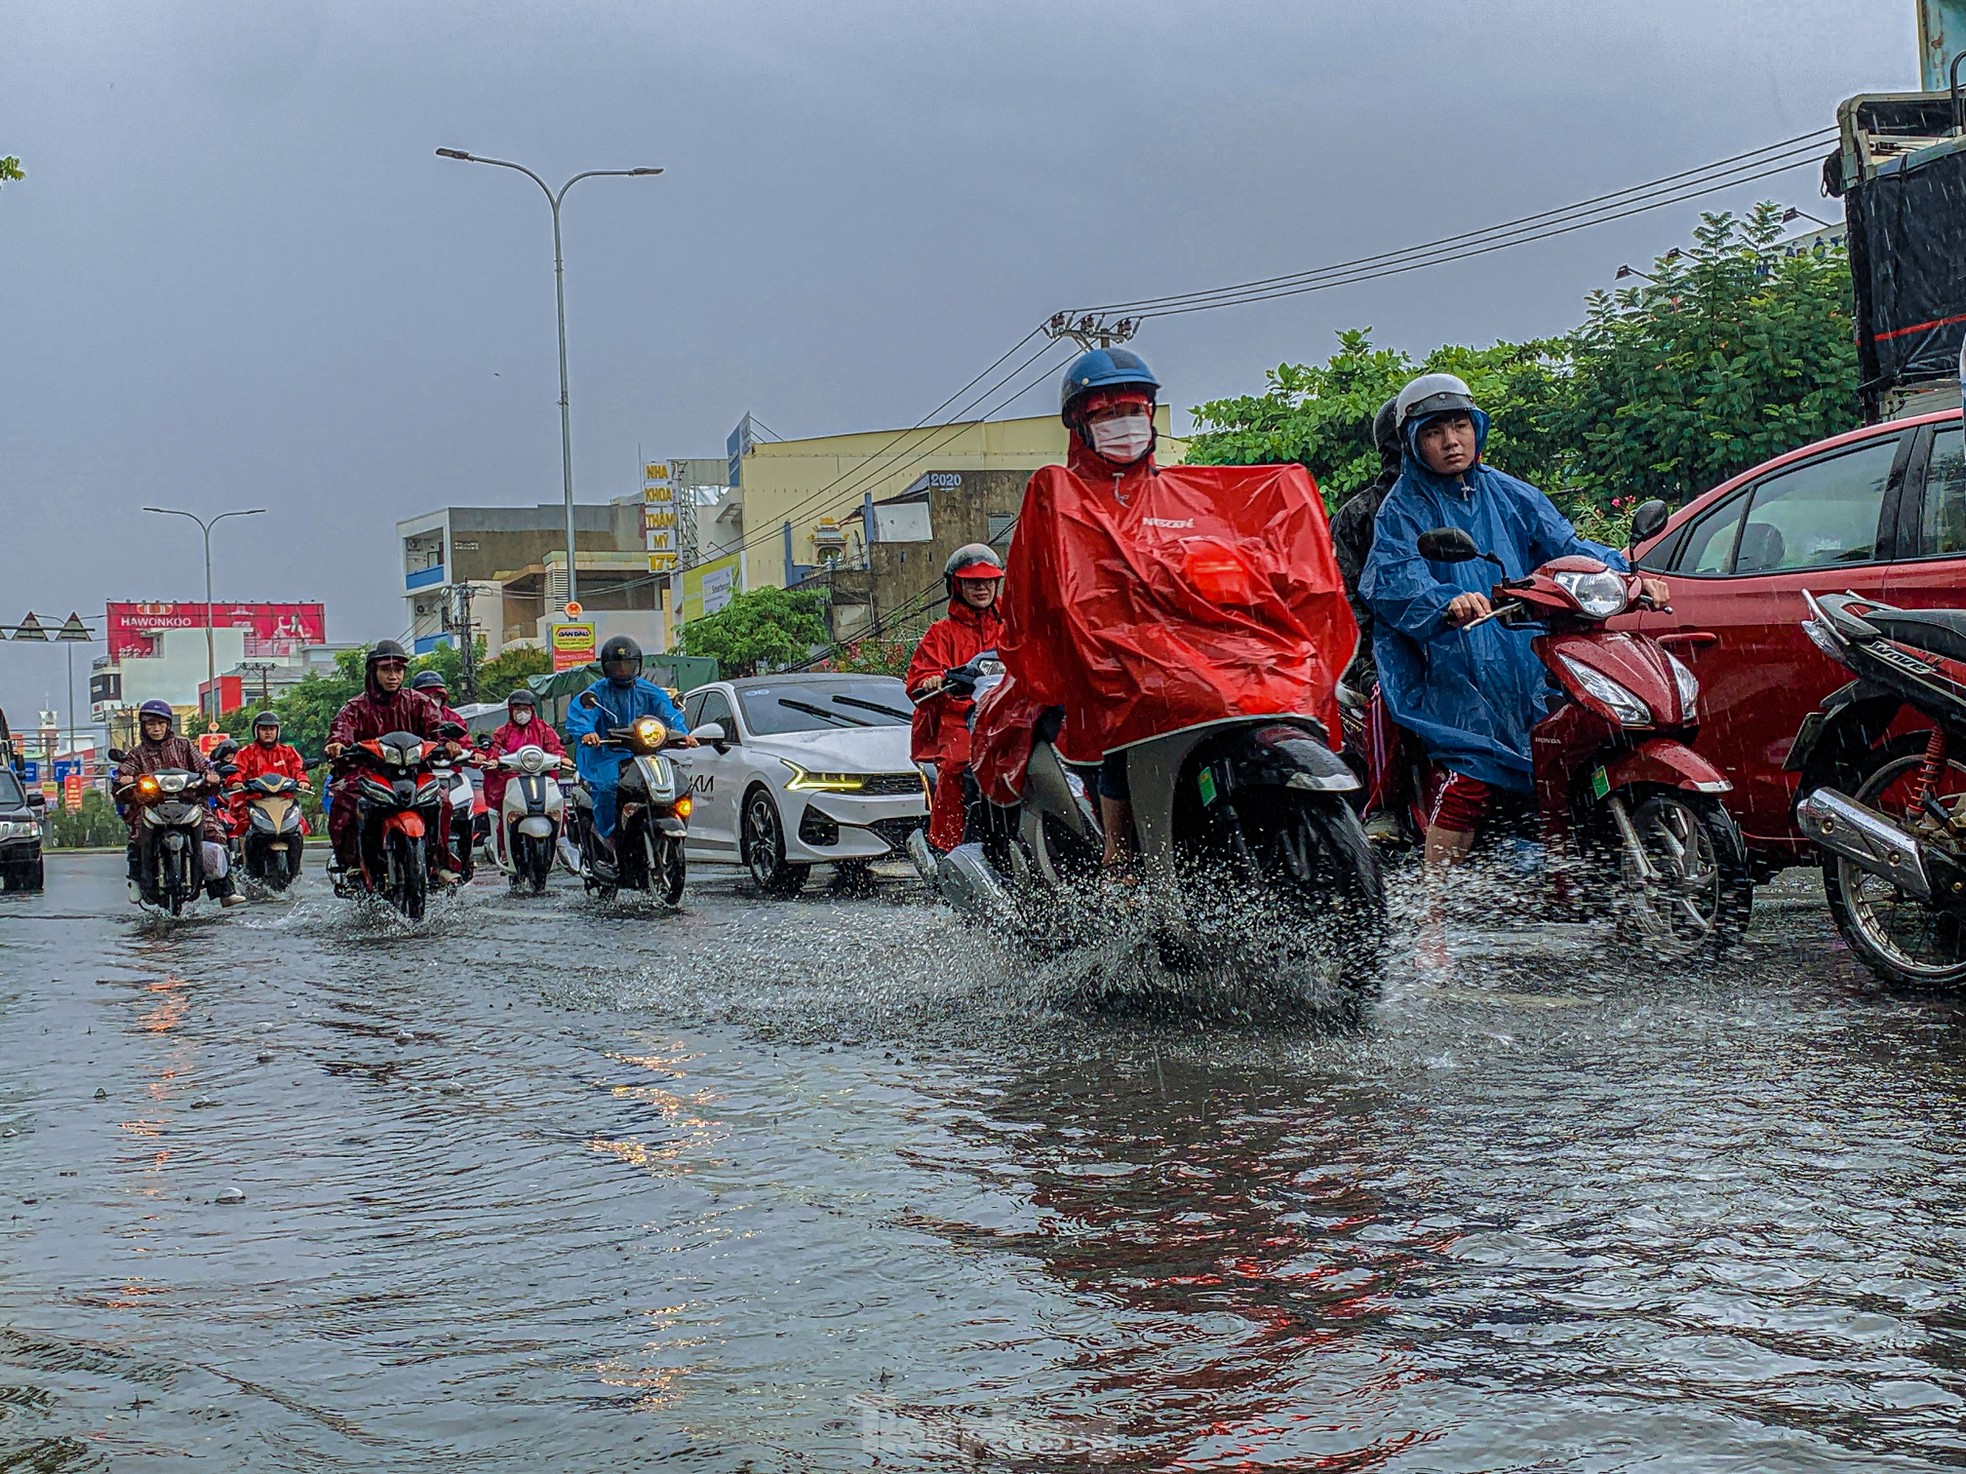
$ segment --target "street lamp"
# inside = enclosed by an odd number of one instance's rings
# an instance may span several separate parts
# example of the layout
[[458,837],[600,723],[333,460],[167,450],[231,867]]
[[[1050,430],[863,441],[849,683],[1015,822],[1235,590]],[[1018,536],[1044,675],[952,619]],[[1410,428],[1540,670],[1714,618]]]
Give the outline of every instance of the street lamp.
[[507,168],[524,174],[542,189],[548,200],[552,215],[554,240],[559,362],[567,571],[567,603],[577,601],[574,500],[571,449],[563,259],[561,235],[561,203],[574,184],[591,177],[642,177],[662,174],[661,168],[642,167],[624,170],[599,170],[580,173],[567,180],[557,193],[538,175],[520,164],[482,157],[461,150],[440,148],[435,151],[438,157]]
[[1788,224],[1800,219],[1808,220],[1820,227],[1831,229],[1836,228],[1832,223],[1792,206],[1786,208],[1781,218],[1781,223]]
[[[205,622],[208,663],[208,687],[216,704],[217,700],[213,624],[213,605],[211,543],[211,532],[217,523],[229,517],[240,517],[263,514],[266,509],[251,509],[222,513],[208,520],[199,517],[189,511],[145,506],[144,511],[158,514],[183,516],[200,525],[204,540],[205,578]],[[212,715],[207,713],[208,723],[213,721]]]
[[1627,264],[1621,264],[1614,274],[1614,279],[1619,280],[1635,277],[1650,282],[1656,280],[1651,276],[1638,270]]

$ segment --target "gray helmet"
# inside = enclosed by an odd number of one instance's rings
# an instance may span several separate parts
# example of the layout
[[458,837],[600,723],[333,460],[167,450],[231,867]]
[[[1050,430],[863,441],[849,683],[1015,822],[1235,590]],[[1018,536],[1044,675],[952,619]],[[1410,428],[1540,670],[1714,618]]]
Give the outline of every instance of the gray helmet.
[[1396,425],[1402,434],[1411,423],[1443,414],[1475,412],[1478,407],[1467,384],[1457,376],[1444,373],[1419,375],[1400,390],[1394,401]]
[[945,562],[944,573],[945,587],[948,597],[955,598],[955,584],[957,579],[1000,579],[1004,577],[1004,564],[1000,556],[986,544],[972,543],[958,548]]

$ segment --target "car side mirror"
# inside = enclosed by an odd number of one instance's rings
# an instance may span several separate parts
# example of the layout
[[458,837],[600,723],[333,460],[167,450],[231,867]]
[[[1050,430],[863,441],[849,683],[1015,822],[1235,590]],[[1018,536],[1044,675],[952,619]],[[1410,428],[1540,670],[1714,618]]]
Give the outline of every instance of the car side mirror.
[[710,722],[693,729],[690,734],[700,742],[714,746],[720,750],[728,745],[731,740],[726,735],[724,728],[720,723]]
[[1630,533],[1630,541],[1633,546],[1656,537],[1665,529],[1669,516],[1669,510],[1664,500],[1650,499],[1640,504],[1633,512]]
[[1463,529],[1452,527],[1440,527],[1421,534],[1417,540],[1418,551],[1422,557],[1432,562],[1458,563],[1473,560],[1480,556],[1478,548],[1470,534]]

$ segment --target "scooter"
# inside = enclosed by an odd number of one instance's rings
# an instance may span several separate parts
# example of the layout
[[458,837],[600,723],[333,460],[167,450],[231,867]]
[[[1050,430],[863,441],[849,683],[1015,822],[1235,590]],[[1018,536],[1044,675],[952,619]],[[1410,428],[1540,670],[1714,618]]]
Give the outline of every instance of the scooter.
[[[1318,963],[1341,995],[1355,996],[1379,970],[1386,923],[1386,899],[1379,865],[1348,799],[1359,781],[1328,745],[1323,725],[1307,715],[1265,715],[1185,728],[1124,748],[1139,863],[1138,891],[1160,965],[1176,974],[1259,973],[1276,962],[1275,947]],[[937,888],[955,910],[1042,949],[1079,944],[1075,918],[1097,897],[1105,838],[1085,775],[1066,763],[1054,745],[1062,716],[1055,709],[1038,720],[1017,804],[1005,806],[976,790],[966,821],[966,841],[936,864]],[[974,724],[1010,689],[992,651],[950,675],[951,685],[975,692]]]
[[429,882],[429,847],[436,830],[447,773],[440,775],[433,760],[444,741],[463,735],[463,728],[448,723],[438,728],[440,742],[430,742],[409,732],[395,732],[357,743],[334,760],[338,770],[355,770],[360,774],[356,795],[360,868],[354,875],[342,874],[337,877],[338,895],[379,895],[410,921],[423,917]]
[[504,787],[492,847],[498,866],[510,877],[513,890],[525,886],[535,895],[543,892],[553,867],[565,815],[564,795],[556,774],[569,760],[552,756],[539,746],[530,744],[496,758],[498,766],[511,775]]
[[[1584,556],[1553,559],[1520,579],[1506,579],[1491,590],[1491,611],[1464,628],[1494,619],[1506,626],[1539,628],[1532,647],[1565,698],[1531,732],[1534,806],[1544,846],[1543,871],[1560,908],[1585,907],[1608,886],[1622,898],[1618,918],[1632,939],[1657,954],[1720,949],[1737,942],[1748,926],[1754,885],[1739,828],[1720,800],[1733,784],[1691,746],[1698,729],[1698,679],[1649,634],[1606,629],[1604,622],[1642,603],[1640,580]],[[1500,561],[1480,551],[1466,530],[1442,527],[1420,535],[1417,550],[1431,562]]]
[[275,892],[284,891],[299,875],[302,861],[304,828],[300,802],[301,784],[290,776],[269,772],[246,782],[240,790],[244,797],[244,831],[238,836],[239,866],[246,878]]
[[685,839],[693,801],[672,760],[661,753],[671,736],[662,721],[644,716],[626,726],[609,729],[602,734],[606,743],[626,750],[619,766],[616,828],[611,844],[594,832],[591,798],[583,785],[575,789],[574,804],[582,811],[576,825],[580,834],[583,878],[587,891],[611,900],[622,888],[653,893],[669,906],[679,903],[686,884]]
[[432,756],[431,766],[450,801],[450,812],[446,834],[447,845],[440,848],[432,841],[430,857],[433,867],[443,866],[453,871],[461,883],[468,884],[475,874],[475,847],[473,841],[476,810],[482,803],[469,775],[469,762],[462,759],[454,761],[440,753]]
[[141,811],[138,887],[144,902],[175,916],[205,888],[203,837],[207,811],[204,799],[208,781],[193,771],[163,768],[140,776],[117,791],[120,801]]
[[1802,627],[1815,644],[1857,676],[1805,719],[1784,765],[1799,774],[1797,826],[1824,850],[1824,885],[1832,916],[1845,941],[1882,979],[1907,986],[1955,986],[1966,982],[1966,611],[1902,609],[1849,595],[1805,595],[1810,617]]

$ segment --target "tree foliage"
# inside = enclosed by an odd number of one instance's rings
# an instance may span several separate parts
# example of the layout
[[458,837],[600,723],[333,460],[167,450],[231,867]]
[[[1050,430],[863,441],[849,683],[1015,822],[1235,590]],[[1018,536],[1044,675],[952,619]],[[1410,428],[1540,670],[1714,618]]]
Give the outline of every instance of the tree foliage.
[[1267,373],[1266,393],[1201,404],[1188,459],[1200,464],[1250,464],[1296,460],[1310,468],[1333,506],[1377,473],[1369,426],[1378,406],[1414,374],[1444,370],[1464,377],[1493,420],[1487,457],[1495,466],[1539,486],[1561,504],[1609,523],[1644,496],[1681,502],[1783,450],[1853,427],[1858,415],[1851,278],[1845,253],[1827,249],[1785,256],[1772,248],[1781,231],[1780,207],[1763,203],[1742,220],[1727,214],[1705,215],[1690,247],[1665,254],[1653,265],[1650,284],[1589,297],[1585,324],[1564,337],[1475,348],[1447,345],[1418,360],[1371,343],[1369,329],[1340,332],[1338,352],[1323,365],[1281,365]]
[[551,654],[540,645],[512,645],[503,649],[497,657],[483,663],[479,668],[477,682],[479,702],[502,702],[514,688],[524,684],[529,677],[551,673],[553,667]]
[[71,809],[64,801],[48,812],[48,843],[54,848],[76,848],[122,846],[127,840],[128,828],[117,814],[111,798],[100,789],[88,788],[83,791],[79,805]]
[[811,591],[790,591],[772,586],[737,595],[719,612],[684,624],[679,645],[684,654],[713,657],[725,675],[753,674],[764,668],[780,667],[806,658],[813,648],[828,641],[824,595]]
[[18,158],[14,156],[0,157],[0,183],[18,181],[25,177]]

